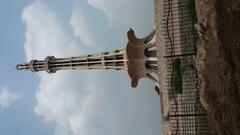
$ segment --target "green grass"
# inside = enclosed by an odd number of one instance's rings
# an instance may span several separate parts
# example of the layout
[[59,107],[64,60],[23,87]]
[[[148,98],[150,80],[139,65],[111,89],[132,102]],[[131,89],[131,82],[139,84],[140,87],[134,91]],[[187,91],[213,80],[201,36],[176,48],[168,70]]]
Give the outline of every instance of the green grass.
[[189,14],[190,20],[191,18],[193,25],[192,23],[193,27],[193,36],[194,50],[195,55],[197,52],[197,42],[199,38],[196,30],[194,27],[194,23],[195,25],[198,21],[196,9],[195,0],[188,0],[187,3],[187,11]]
[[195,0],[188,0],[187,3],[187,10],[191,19],[195,25],[196,22],[197,23],[198,20],[197,17],[196,9]]
[[183,89],[182,86],[182,77],[181,66],[181,62],[180,58],[178,58],[174,60],[172,64],[173,68],[172,66],[173,72],[171,78],[171,85],[173,90],[175,94],[182,94]]

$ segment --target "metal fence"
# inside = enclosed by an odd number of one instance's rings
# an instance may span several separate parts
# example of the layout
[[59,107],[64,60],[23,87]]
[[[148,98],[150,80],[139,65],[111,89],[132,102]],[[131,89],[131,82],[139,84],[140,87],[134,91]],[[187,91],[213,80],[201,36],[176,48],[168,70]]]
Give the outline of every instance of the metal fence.
[[[193,12],[195,9],[194,4],[194,0],[163,0],[163,9],[162,32],[164,37],[164,41],[166,46],[166,54],[165,58],[167,62],[167,69],[168,67],[167,75],[168,91],[170,106],[169,116],[171,128],[171,134],[212,134],[208,124],[207,114],[204,108],[200,102],[199,95],[197,88],[197,76],[195,60],[197,35],[194,29],[195,17]],[[173,64],[176,59],[180,60],[181,76],[180,75],[181,87],[181,92],[176,93],[176,88],[174,87],[172,82],[173,80],[174,69]]]

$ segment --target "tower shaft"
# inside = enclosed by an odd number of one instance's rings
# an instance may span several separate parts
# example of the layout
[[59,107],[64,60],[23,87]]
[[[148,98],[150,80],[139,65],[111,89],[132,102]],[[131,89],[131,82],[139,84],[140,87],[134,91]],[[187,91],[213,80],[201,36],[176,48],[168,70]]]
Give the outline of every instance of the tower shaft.
[[127,60],[128,62],[127,56],[125,50],[116,50],[112,52],[105,52],[98,54],[89,55],[74,57],[60,58],[56,58],[53,56],[47,56],[45,60],[33,60],[32,59],[30,63],[22,64],[18,64],[17,67],[18,70],[31,70],[32,72],[45,71],[49,73],[54,73],[59,70],[65,70],[86,69],[104,69],[123,70],[127,70]]

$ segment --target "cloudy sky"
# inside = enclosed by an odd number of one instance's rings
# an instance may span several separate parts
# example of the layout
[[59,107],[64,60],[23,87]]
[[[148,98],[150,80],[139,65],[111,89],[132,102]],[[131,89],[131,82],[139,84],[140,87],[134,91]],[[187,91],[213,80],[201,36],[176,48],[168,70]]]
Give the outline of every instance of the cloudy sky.
[[59,71],[55,74],[23,72],[16,71],[14,66],[19,63],[27,62],[32,59],[43,59],[49,55],[53,55],[57,57],[76,56],[95,52],[108,51],[124,47],[127,42],[126,33],[131,26],[139,37],[145,36],[152,30],[154,23],[154,0],[92,0],[0,0],[0,32],[1,36],[0,41],[1,45],[0,54],[1,63],[0,78],[0,134],[7,135],[117,135],[160,135],[160,108],[159,97],[154,90],[154,83],[146,79],[142,79],[137,88],[130,88],[130,80],[127,73],[114,71],[93,70],[89,71],[85,70],[81,71]]

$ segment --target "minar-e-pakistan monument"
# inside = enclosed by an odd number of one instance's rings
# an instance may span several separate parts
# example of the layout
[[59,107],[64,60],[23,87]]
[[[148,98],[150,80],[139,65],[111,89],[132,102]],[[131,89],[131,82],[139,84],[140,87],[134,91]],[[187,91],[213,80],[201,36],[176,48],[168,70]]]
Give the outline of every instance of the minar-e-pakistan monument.
[[[211,130],[209,126],[207,113],[200,100],[200,93],[198,87],[198,78],[195,61],[197,49],[197,42],[198,36],[194,27],[195,22],[193,12],[195,11],[195,7],[189,8],[189,4],[194,6],[194,0],[162,0],[164,1],[157,0],[155,1],[156,35],[154,30],[144,38],[137,38],[133,30],[131,29],[127,32],[128,42],[122,49],[118,49],[111,52],[104,52],[97,54],[90,54],[82,56],[63,58],[56,58],[53,56],[48,56],[43,60],[32,60],[28,63],[24,64],[19,64],[15,67],[19,70],[29,70],[33,72],[44,71],[50,73],[54,73],[59,70],[94,69],[109,69],[129,72],[128,73],[131,79],[131,86],[136,87],[138,83],[138,80],[144,77],[153,80],[156,84],[155,91],[160,95],[161,110],[162,122],[161,120],[162,132],[165,135],[187,135],[211,134]],[[159,90],[159,84],[161,88]],[[156,44],[156,39],[158,40]]]
[[155,33],[153,30],[150,34],[143,38],[137,38],[134,32],[131,28],[127,33],[128,41],[127,45],[122,49],[115,50],[111,52],[104,52],[97,54],[90,54],[82,56],[62,58],[56,58],[53,56],[48,56],[43,60],[32,60],[28,63],[23,64],[19,64],[15,67],[19,70],[29,70],[33,72],[44,71],[48,73],[54,73],[59,70],[69,70],[86,69],[90,70],[91,69],[109,69],[116,70],[127,71],[131,79],[131,86],[136,87],[140,78],[145,77],[150,79],[156,81],[158,80],[158,76],[157,71],[158,70],[157,63]]

